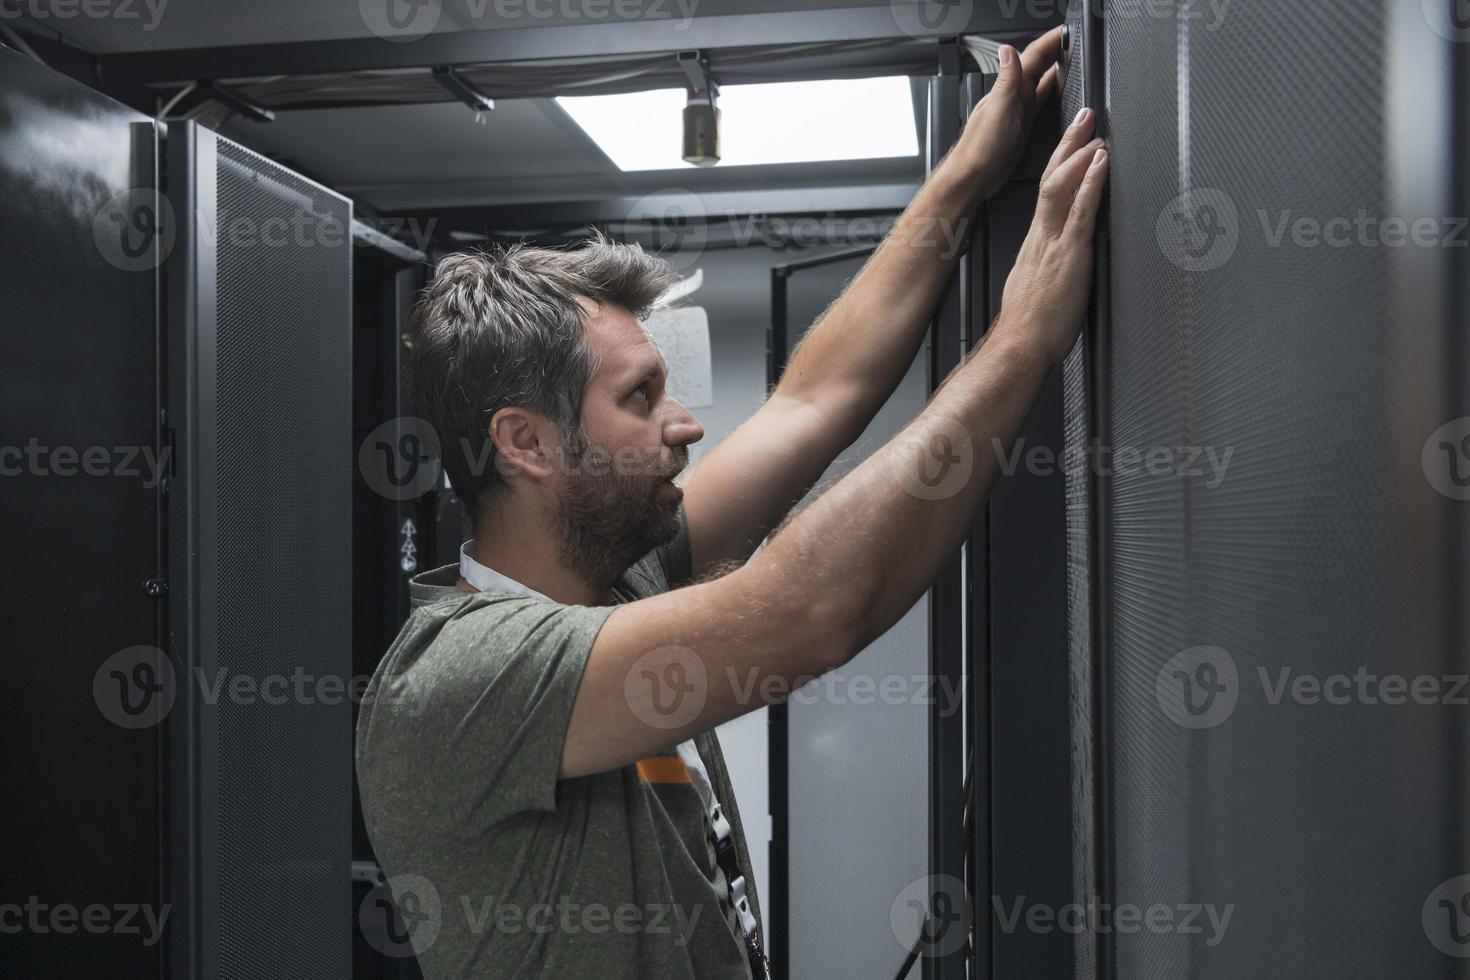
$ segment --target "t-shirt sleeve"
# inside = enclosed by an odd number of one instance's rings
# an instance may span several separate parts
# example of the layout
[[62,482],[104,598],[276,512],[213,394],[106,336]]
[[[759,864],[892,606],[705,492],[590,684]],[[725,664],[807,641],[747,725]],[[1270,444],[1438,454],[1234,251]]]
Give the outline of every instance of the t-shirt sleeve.
[[[520,813],[555,811],[560,762],[570,716],[591,648],[602,625],[615,606],[574,606],[521,596],[477,597],[448,619],[416,658],[402,666],[395,684],[401,695],[386,718],[381,717],[385,705],[374,705],[373,769],[384,778],[377,791],[406,795],[399,803],[424,808],[424,818],[444,817],[452,822],[482,829]],[[447,808],[435,816],[426,811]]]

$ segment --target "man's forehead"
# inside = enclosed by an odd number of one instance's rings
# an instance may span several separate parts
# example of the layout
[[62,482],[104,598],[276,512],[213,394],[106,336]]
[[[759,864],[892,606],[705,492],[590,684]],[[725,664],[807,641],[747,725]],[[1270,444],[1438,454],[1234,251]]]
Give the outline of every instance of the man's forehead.
[[588,317],[589,338],[600,354],[602,371],[621,376],[633,377],[668,369],[665,358],[648,332],[626,309],[601,303],[596,312]]

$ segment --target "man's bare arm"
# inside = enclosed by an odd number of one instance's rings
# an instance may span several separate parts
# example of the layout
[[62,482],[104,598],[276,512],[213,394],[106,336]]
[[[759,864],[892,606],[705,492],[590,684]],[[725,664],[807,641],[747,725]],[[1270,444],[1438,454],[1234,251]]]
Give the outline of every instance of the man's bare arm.
[[[594,643],[572,714],[562,758],[563,778],[615,769],[725,722],[791,690],[794,684],[843,664],[894,624],[918,599],[966,538],[1000,466],[992,446],[1012,442],[1047,375],[1075,343],[1091,276],[1092,236],[1108,164],[1097,140],[1078,148],[1076,138],[1062,142],[1042,182],[1037,214],[1006,287],[1001,316],[985,341],[946,380],[927,406],[902,432],[785,525],[758,557],[724,577],[621,606],[609,615]],[[955,474],[927,483],[919,475],[934,472],[937,450],[963,461]]]
[[905,375],[925,337],[931,317],[970,234],[976,206],[1003,183],[1025,145],[1036,110],[1055,88],[1054,64],[1061,50],[1059,29],[1035,41],[1020,56],[1007,47],[1011,60],[1002,70],[996,86],[973,112],[957,145],[931,175],[875,253],[799,344],[773,393],[760,409],[700,461],[684,485],[695,570],[729,560],[744,560],[809,489],[837,455],[856,440]]

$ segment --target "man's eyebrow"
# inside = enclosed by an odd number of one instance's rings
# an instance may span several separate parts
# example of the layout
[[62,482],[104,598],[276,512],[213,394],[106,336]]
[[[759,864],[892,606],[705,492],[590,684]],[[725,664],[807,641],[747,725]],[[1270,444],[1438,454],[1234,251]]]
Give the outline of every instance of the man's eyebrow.
[[667,373],[666,361],[660,351],[657,360],[645,362],[636,375],[630,378],[624,385],[631,387],[653,379],[661,372]]

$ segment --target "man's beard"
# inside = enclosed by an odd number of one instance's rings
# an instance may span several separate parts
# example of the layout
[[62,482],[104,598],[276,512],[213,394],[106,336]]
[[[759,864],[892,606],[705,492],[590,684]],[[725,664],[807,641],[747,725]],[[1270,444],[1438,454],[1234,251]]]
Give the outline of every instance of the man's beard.
[[601,446],[585,444],[583,450],[569,458],[567,478],[549,528],[557,538],[560,559],[588,582],[596,584],[613,581],[649,551],[672,540],[678,532],[678,503],[659,487],[684,468],[688,451],[680,447],[672,467],[656,462],[637,468],[640,472],[630,472]]

